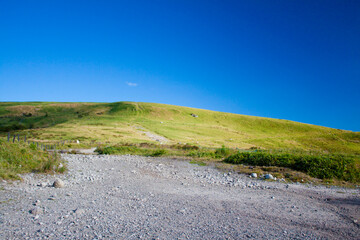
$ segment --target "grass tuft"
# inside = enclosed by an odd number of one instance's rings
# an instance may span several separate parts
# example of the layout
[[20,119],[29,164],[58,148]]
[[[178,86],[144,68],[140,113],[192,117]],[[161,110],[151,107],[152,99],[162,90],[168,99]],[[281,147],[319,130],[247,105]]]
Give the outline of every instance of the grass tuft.
[[48,173],[55,172],[62,173],[66,171],[66,167],[65,163],[61,160],[58,154],[38,150],[34,144],[29,145],[25,143],[10,143],[0,140],[0,178],[5,179],[20,179],[19,174],[34,172],[39,173]]

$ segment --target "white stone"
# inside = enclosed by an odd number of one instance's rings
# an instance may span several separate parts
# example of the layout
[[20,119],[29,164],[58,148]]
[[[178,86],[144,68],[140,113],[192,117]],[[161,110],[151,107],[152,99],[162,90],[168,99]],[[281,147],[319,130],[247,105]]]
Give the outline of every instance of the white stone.
[[34,215],[38,215],[43,213],[43,209],[39,207],[36,207],[32,209],[31,208],[30,213]]
[[273,180],[274,178],[271,174],[267,174],[263,177],[265,177],[265,179],[269,179]]
[[65,183],[60,179],[56,179],[53,184],[53,187],[57,188],[61,188],[65,187]]

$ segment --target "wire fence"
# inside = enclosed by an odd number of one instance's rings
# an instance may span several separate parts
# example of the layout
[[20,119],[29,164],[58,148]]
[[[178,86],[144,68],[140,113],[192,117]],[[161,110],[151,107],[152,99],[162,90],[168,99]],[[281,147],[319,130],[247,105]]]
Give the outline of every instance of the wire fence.
[[65,144],[74,143],[79,143],[79,141],[77,140],[63,140],[58,142],[52,143],[46,143],[38,141],[32,141],[28,140],[26,135],[22,136],[19,134],[13,134],[13,135],[9,132],[8,131],[7,140],[9,142],[15,143],[18,142],[24,142],[26,143],[35,145],[38,148],[44,150],[55,150],[59,148],[60,146],[64,146]]

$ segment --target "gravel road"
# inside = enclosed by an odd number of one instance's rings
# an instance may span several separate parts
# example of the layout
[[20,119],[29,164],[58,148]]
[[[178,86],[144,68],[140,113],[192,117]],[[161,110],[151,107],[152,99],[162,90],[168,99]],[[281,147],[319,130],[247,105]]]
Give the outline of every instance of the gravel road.
[[[229,172],[222,172],[209,166],[198,166],[185,161],[166,158],[152,158],[132,156],[78,155],[65,154],[61,156],[68,161],[69,172],[59,176],[31,174],[25,175],[23,182],[0,183],[0,239],[222,239],[359,239],[360,233],[359,221],[360,215],[360,189],[330,188],[300,184],[288,184],[254,179],[247,176]],[[51,187],[56,177],[64,181],[66,187],[60,188]]]

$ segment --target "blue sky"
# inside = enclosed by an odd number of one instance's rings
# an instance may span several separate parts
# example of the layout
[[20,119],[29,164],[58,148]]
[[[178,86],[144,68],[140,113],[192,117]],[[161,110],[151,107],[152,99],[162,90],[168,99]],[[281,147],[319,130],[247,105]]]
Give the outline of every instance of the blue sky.
[[255,1],[174,0],[124,1],[0,1],[0,101],[85,101],[98,102],[135,101],[163,103],[236,113],[285,119],[360,132],[360,1],[355,0],[323,1]]

